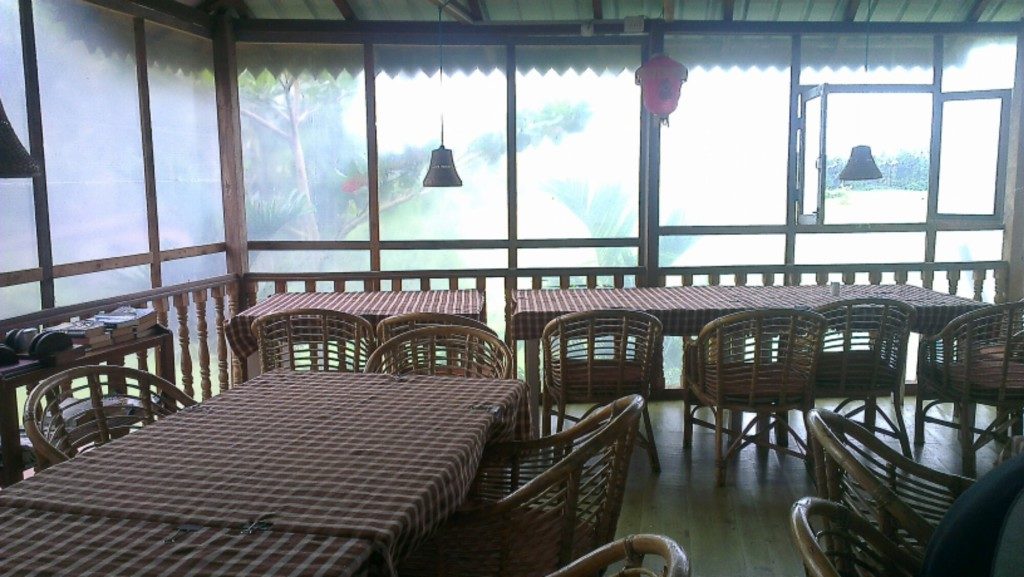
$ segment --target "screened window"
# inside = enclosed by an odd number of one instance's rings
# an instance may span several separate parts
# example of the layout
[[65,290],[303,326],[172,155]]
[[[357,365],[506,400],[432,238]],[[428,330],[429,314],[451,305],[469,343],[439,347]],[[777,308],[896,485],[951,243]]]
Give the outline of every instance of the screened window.
[[824,35],[813,34],[801,36],[801,58],[800,85],[833,84],[929,84],[933,82],[933,62],[934,44],[932,35],[892,35],[854,34]]
[[986,36],[950,35],[943,38],[943,63],[942,88],[943,92],[994,89],[1009,89],[1013,87],[1016,58],[1016,38],[1012,36]]
[[[4,256],[0,260],[0,273],[38,267],[32,183],[31,179],[0,179],[0,207],[0,227],[4,236]],[[18,6],[17,2],[7,0],[0,3],[0,79],[0,98],[7,116],[22,144],[28,149],[28,130],[25,103],[25,90]],[[12,291],[4,295],[4,302],[16,296],[30,294],[30,290]],[[2,316],[13,316],[5,306],[0,306]],[[38,287],[35,292],[37,297],[32,306],[39,307]]]
[[780,224],[785,222],[789,125],[789,74],[790,42],[788,38],[704,36],[666,38],[666,53],[689,67],[689,80],[683,85],[679,106],[670,118],[670,125],[661,129],[660,221],[662,225],[713,225]]
[[[82,3],[65,0],[41,0],[34,3],[38,62],[53,254],[56,264],[146,252],[149,248],[132,21],[129,17]],[[70,284],[67,290],[72,291],[86,286]]]
[[213,77],[212,46],[210,41],[154,25],[147,25],[148,72],[160,238],[160,247],[164,250],[224,241],[224,234],[219,155],[216,97]]
[[251,240],[311,240],[368,239],[368,194],[365,93],[362,46],[238,44],[240,106],[248,233]]
[[[378,46],[376,50],[376,94],[381,206],[381,238],[386,240],[455,239],[507,239],[506,77],[504,71],[505,47],[449,46],[444,48],[445,76],[442,83],[438,75],[439,52],[435,46]],[[431,153],[440,144],[441,115],[443,114],[445,146],[453,151],[455,164],[464,184],[454,188],[423,188],[422,183]]]
[[999,99],[979,99],[975,100],[951,100],[943,103],[938,198],[938,212],[949,214],[994,214],[995,206],[1003,101]]
[[639,66],[639,46],[523,46],[517,47],[516,96],[518,191],[519,238],[599,238],[632,237],[638,235],[640,92],[633,82],[634,69]]

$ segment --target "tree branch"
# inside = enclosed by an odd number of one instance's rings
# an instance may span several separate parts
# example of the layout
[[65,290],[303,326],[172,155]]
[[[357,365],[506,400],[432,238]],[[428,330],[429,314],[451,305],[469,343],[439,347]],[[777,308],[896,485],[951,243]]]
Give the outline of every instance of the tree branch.
[[243,108],[241,112],[243,115],[253,120],[279,136],[287,139],[291,136],[267,120],[251,111]]

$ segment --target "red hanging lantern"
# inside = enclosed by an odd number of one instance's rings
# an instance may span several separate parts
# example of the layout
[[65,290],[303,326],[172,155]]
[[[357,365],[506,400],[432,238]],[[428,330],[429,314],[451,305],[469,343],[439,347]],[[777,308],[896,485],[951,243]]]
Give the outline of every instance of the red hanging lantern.
[[644,106],[649,112],[660,119],[662,124],[668,126],[668,116],[677,108],[682,84],[687,80],[688,72],[685,66],[663,54],[658,54],[653,56],[635,72],[635,82],[642,87],[642,98]]

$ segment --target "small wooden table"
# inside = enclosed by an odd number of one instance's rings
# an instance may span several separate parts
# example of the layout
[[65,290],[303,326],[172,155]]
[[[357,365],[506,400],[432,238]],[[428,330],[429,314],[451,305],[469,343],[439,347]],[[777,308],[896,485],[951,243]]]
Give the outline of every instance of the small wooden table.
[[22,480],[24,465],[21,453],[19,427],[21,407],[17,404],[17,390],[21,387],[32,388],[41,380],[69,368],[93,364],[120,362],[128,355],[157,349],[157,375],[171,382],[176,382],[173,335],[168,329],[158,325],[147,334],[131,340],[88,350],[74,360],[58,366],[41,365],[26,371],[16,365],[0,368],[0,442],[2,446],[3,466],[0,470],[0,487],[5,487]]
[[[810,309],[841,300],[859,298],[888,298],[906,303],[914,307],[917,314],[913,331],[930,335],[941,330],[951,319],[986,304],[911,285],[841,285],[838,296],[832,296],[830,286],[802,285],[798,286],[697,286],[609,289],[573,289],[517,290],[512,295],[509,335],[512,340],[526,340],[526,377],[535,399],[540,399],[539,342],[544,326],[556,317],[571,313],[602,309],[626,309],[646,311],[662,321],[665,336],[689,336],[698,334],[705,324],[731,313],[760,308],[793,308]],[[539,415],[534,415],[533,423],[540,423]]]
[[[48,559],[62,567],[72,566],[81,553],[104,560],[105,575],[189,575],[189,567],[227,557],[217,549],[234,547],[240,557],[260,561],[260,554],[280,555],[283,547],[315,549],[309,560],[332,575],[383,574],[455,510],[468,493],[487,441],[528,437],[530,430],[527,387],[521,381],[428,376],[277,371],[258,376],[248,383],[47,470],[0,493],[0,558],[14,566],[31,563],[31,551],[46,550]],[[152,562],[142,564],[115,545],[131,541],[130,550],[150,555]],[[231,575],[277,575],[257,564]],[[25,530],[16,523],[27,518],[43,524],[40,531]],[[247,527],[264,537],[238,539],[239,531]],[[177,530],[187,524],[193,531]]]
[[227,340],[238,358],[244,359],[258,350],[258,344],[251,330],[252,322],[262,316],[291,309],[312,308],[322,308],[361,316],[374,324],[387,317],[408,313],[442,313],[462,316],[485,322],[484,295],[478,289],[463,290],[343,292],[281,293],[272,295],[261,302],[235,315],[226,326]]

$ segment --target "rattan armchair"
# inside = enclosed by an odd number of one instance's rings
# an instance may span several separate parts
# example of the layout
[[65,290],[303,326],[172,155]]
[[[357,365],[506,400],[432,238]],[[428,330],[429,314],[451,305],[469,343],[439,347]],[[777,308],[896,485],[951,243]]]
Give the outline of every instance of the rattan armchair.
[[507,379],[512,378],[512,354],[507,345],[490,330],[485,331],[477,328],[457,325],[445,326],[438,325],[418,328],[405,331],[383,343],[375,350],[366,363],[366,373],[438,375]]
[[[694,424],[715,429],[716,479],[719,486],[725,484],[726,460],[748,445],[754,444],[806,459],[806,443],[789,424],[787,412],[794,409],[804,412],[814,407],[812,387],[826,321],[819,313],[786,309],[760,309],[726,315],[706,325],[696,340],[686,347],[684,364],[689,368],[684,373],[684,446],[691,445]],[[725,410],[754,412],[757,416],[745,426],[733,430],[725,421]],[[697,418],[696,413],[703,406],[712,408],[714,423]],[[795,450],[789,447],[788,439],[791,435],[799,447]],[[723,436],[727,431],[731,439],[727,448],[723,444]],[[775,428],[775,443],[769,439],[769,428]]]
[[463,316],[440,313],[406,313],[384,318],[377,323],[376,332],[378,342],[383,343],[401,333],[412,329],[430,326],[462,326],[475,328],[498,336],[489,326],[482,322]]
[[830,411],[817,409],[808,412],[807,423],[808,429],[815,442],[815,473],[819,496],[844,504],[869,519],[889,539],[919,559],[923,556],[924,548],[939,522],[957,497],[974,483],[971,479],[934,470],[907,458],[881,441],[869,431],[855,422]]
[[[654,363],[662,346],[662,325],[656,317],[640,311],[618,310],[596,310],[560,316],[547,324],[542,333],[544,364],[544,386],[542,418],[543,433],[551,432],[551,414],[556,416],[556,431],[563,430],[566,420],[574,421],[580,418],[567,413],[567,403],[600,404],[610,402],[625,395],[638,394],[646,401],[650,394]],[[638,437],[641,446],[647,451],[652,469],[657,472],[660,466],[649,413],[645,404],[643,412],[645,434]]]
[[790,522],[791,536],[800,554],[809,577],[917,577],[921,568],[921,561],[900,548],[888,539],[865,519],[852,510],[840,504],[821,499],[809,497],[798,500],[791,509]]
[[[828,322],[816,373],[814,392],[815,398],[836,398],[840,401],[833,409],[849,418],[862,413],[864,426],[876,433],[887,435],[897,439],[905,456],[910,457],[911,453],[903,411],[903,394],[909,334],[915,318],[915,310],[904,302],[887,299],[857,299],[836,302],[816,309]],[[877,397],[890,397],[892,404],[892,416],[877,407]]]
[[283,368],[295,370],[361,372],[376,345],[373,326],[362,317],[327,309],[294,309],[258,317],[252,324],[252,330],[259,344],[259,355],[262,372]]
[[[672,539],[659,535],[639,534],[625,537],[603,546],[580,558],[569,565],[547,576],[550,577],[592,577],[596,575],[607,575],[611,577],[689,577],[690,573],[689,561],[684,551]],[[645,557],[653,555],[660,557],[663,561],[657,569],[644,566]],[[621,565],[620,569],[613,573],[606,572],[609,567]]]
[[112,365],[100,366],[96,365],[73,368],[48,377],[31,390],[25,405],[24,418],[26,433],[32,444],[37,457],[37,469],[41,470],[111,441],[186,407],[196,405],[195,401],[171,383],[157,376],[135,369]]
[[486,449],[467,503],[441,526],[435,533],[400,564],[398,573],[404,576],[445,576],[538,577],[546,575],[612,540],[621,508],[628,467],[644,402],[640,396],[632,395],[595,410],[576,425],[562,432],[536,440],[496,443]]
[[[987,307],[960,316],[950,322],[939,334],[920,341],[918,379],[919,388],[915,418],[915,444],[924,443],[924,423],[934,423],[958,429],[961,448],[962,475],[976,477],[976,451],[993,440],[1006,438],[1012,425],[1019,426],[1024,410],[1024,301]],[[928,414],[941,403],[953,403],[959,417],[958,421],[948,421]],[[983,428],[976,425],[976,408],[978,404],[991,406],[997,411],[994,420]]]

